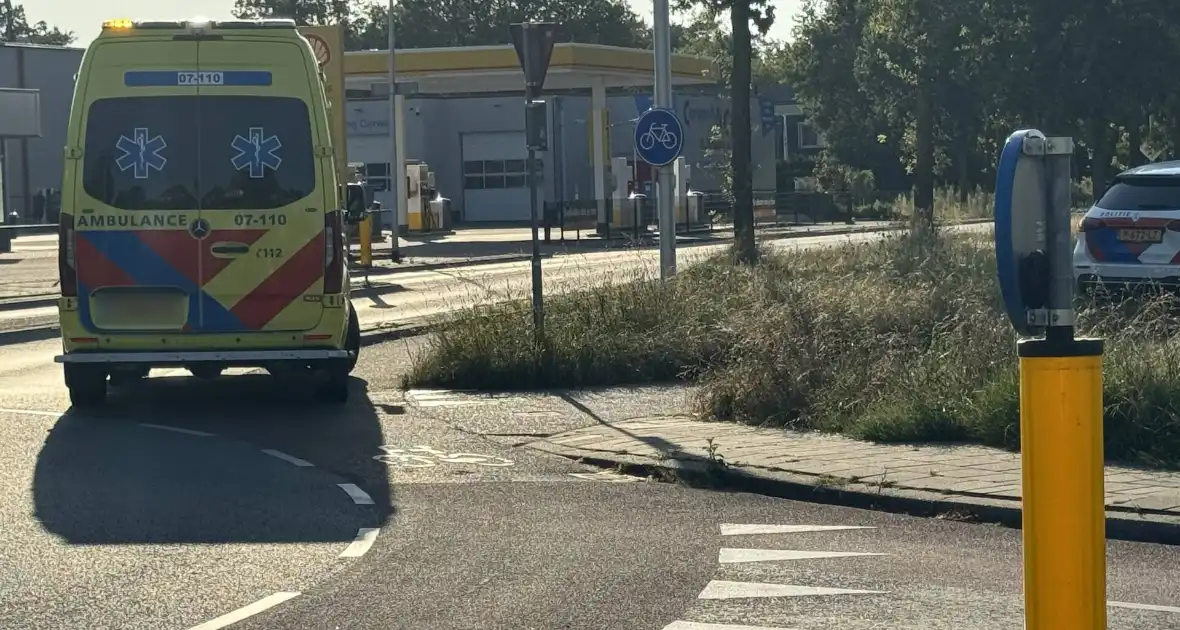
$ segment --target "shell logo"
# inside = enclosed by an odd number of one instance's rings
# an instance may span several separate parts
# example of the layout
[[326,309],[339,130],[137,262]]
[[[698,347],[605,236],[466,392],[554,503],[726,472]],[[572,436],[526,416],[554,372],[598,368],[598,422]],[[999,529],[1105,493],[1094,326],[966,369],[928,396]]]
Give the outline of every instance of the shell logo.
[[321,67],[327,64],[331,57],[331,53],[330,48],[326,40],[319,36],[310,34],[305,36],[308,40],[312,48],[318,62]]

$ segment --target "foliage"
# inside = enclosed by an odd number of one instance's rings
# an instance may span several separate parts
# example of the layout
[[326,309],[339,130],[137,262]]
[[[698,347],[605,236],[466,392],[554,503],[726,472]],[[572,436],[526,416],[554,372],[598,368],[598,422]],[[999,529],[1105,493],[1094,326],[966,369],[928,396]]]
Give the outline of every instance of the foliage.
[[[548,344],[543,350],[533,344],[528,297],[461,313],[431,338],[426,351],[415,359],[407,385],[485,389],[515,389],[634,384],[677,379],[694,383],[696,411],[704,418],[830,432],[879,441],[968,441],[1014,449],[1019,447],[1018,384],[1013,332],[1002,312],[987,231],[953,234],[944,231],[899,234],[875,241],[830,248],[763,248],[758,266],[735,265],[726,253],[684,269],[675,282],[663,283],[646,276],[621,285],[605,285],[546,298]],[[1124,302],[1079,300],[1080,330],[1107,338],[1104,385],[1106,454],[1112,459],[1180,468],[1180,336],[1180,301],[1173,297]],[[938,202],[954,204],[954,191],[946,191]]]
[[[494,45],[511,43],[508,27],[510,23],[528,20],[551,20],[561,24],[560,40],[633,47],[645,47],[650,39],[643,21],[621,0],[589,0],[575,3],[558,0],[399,0],[395,6],[394,15],[398,48],[411,48]],[[387,36],[387,4],[376,0],[236,0],[235,13],[238,17],[292,16],[301,24],[345,24],[348,49],[386,49]]]
[[1116,170],[1145,162],[1140,146],[1162,159],[1180,151],[1180,88],[1170,77],[1180,57],[1180,11],[1173,0],[1116,0],[1074,3],[1051,0],[807,0],[780,62],[804,110],[827,139],[831,158],[858,169],[872,169],[879,183],[901,181],[916,185],[914,203],[928,211],[935,185],[955,185],[961,202],[973,188],[994,184],[994,162],[1001,142],[1015,129],[1035,126],[1048,134],[1073,136],[1079,142],[1078,177],[1090,176],[1098,196]]
[[23,6],[19,4],[14,4],[13,0],[0,0],[0,41],[62,46],[70,45],[75,39],[73,32],[65,32],[56,27],[51,27],[44,21],[30,22]]

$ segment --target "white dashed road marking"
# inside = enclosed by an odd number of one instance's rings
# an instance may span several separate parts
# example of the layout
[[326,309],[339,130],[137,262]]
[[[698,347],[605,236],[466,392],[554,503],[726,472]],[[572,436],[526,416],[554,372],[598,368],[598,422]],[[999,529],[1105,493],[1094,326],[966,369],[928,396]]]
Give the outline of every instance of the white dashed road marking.
[[360,557],[367,553],[376,540],[379,533],[379,528],[359,528],[357,538],[341,553],[339,557],[344,558],[353,558]]
[[742,625],[722,624],[704,623],[681,621],[676,621],[663,628],[663,630],[792,630],[787,628]]
[[337,485],[348,494],[355,504],[360,505],[373,505],[374,503],[371,497],[363,490],[354,484],[349,483],[337,484]]
[[148,428],[173,432],[199,437],[212,437],[214,434],[206,432],[163,425],[144,423],[140,423],[140,426]]
[[273,449],[263,449],[262,452],[266,454],[292,464],[299,467],[315,467],[312,463],[309,462]]
[[278,592],[254,603],[191,628],[188,630],[216,630],[226,627],[267,610],[299,595],[299,592]]
[[723,599],[820,596],[859,594],[888,594],[884,591],[830,588],[768,583],[742,582],[712,580],[708,584],[698,597],[700,599]]
[[720,524],[720,531],[722,536],[741,535],[775,534],[818,532],[845,530],[874,529],[873,527],[859,526],[835,526],[813,525],[786,525],[764,524]]
[[773,549],[744,549],[722,548],[719,553],[719,563],[725,564],[730,563],[762,562],[769,561],[854,557],[888,555],[879,553],[840,552],[787,550]]
[[1109,601],[1108,606],[1113,607],[1161,612],[1174,613],[1180,613],[1180,607],[1131,603],[1121,602]]

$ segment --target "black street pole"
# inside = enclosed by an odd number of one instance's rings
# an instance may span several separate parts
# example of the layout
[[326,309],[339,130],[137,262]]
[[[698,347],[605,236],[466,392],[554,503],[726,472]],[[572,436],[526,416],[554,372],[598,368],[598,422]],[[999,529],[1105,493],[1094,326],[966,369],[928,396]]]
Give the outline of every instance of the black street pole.
[[[538,347],[543,347],[544,337],[544,321],[542,283],[542,272],[539,239],[535,151],[530,140],[529,144],[527,168],[530,194],[530,209],[532,252],[531,258],[532,304],[535,339]],[[525,23],[521,31],[522,50],[530,51],[532,32],[531,24]],[[526,85],[526,111],[536,92],[540,91]]]
[[528,151],[528,172],[530,195],[530,207],[532,238],[532,255],[531,259],[532,283],[532,300],[534,327],[538,345],[542,343],[544,337],[543,328],[544,318],[542,292],[542,272],[540,250],[539,246],[536,174],[535,173],[535,152],[531,147]]

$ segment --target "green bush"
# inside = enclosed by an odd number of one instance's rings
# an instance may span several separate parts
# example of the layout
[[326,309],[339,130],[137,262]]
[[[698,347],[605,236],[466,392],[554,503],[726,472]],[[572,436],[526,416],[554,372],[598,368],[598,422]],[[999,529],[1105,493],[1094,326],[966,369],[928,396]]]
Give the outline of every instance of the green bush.
[[[534,344],[528,301],[516,301],[464,312],[436,334],[407,379],[413,385],[500,389],[630,384],[681,379],[696,382],[696,410],[703,418],[831,432],[877,441],[966,441],[1008,448],[1019,446],[1018,377],[1014,335],[1002,311],[988,235],[914,235],[902,233],[869,243],[807,250],[765,251],[756,267],[736,266],[724,255],[690,267],[668,284],[645,278],[623,285],[597,287],[546,299],[547,346]],[[1173,333],[1180,325],[1176,300],[1163,297],[1128,302],[1079,302],[1079,329],[1107,338],[1104,391],[1107,456],[1113,459],[1165,466],[1180,466],[1180,342]]]

